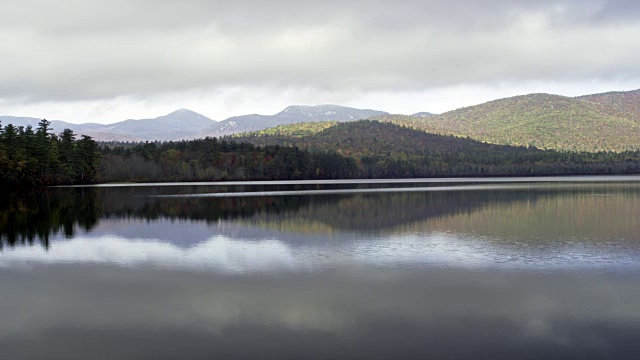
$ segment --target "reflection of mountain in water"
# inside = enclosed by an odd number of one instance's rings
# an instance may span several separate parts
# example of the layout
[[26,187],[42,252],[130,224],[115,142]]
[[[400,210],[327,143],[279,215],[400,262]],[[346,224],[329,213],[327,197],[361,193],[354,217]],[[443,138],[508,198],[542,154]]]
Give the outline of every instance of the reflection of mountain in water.
[[632,241],[640,240],[640,191],[617,190],[556,193],[552,196],[537,197],[535,201],[516,201],[508,203],[494,203],[480,207],[470,212],[458,212],[449,216],[434,217],[423,223],[416,223],[404,226],[398,231],[420,231],[426,228],[432,231],[464,233],[486,237],[524,241],[533,240],[551,243],[559,238],[581,241],[605,241],[609,239]]
[[284,231],[312,232],[318,229],[325,231],[355,231],[361,233],[419,234],[428,232],[461,233],[492,238],[497,241],[504,242],[536,240],[553,241],[558,238],[578,240],[602,241],[606,239],[640,240],[640,187],[636,186],[611,184],[602,186],[591,185],[562,188],[547,187],[517,190],[492,190],[361,195],[337,198],[334,203],[321,205],[312,204],[290,213],[260,213],[249,220],[252,224]]
[[[514,189],[493,189],[465,191],[299,196],[217,198],[157,198],[152,196],[177,193],[186,194],[212,192],[209,186],[90,188],[50,189],[0,195],[0,246],[32,243],[38,240],[47,248],[51,234],[63,234],[70,238],[78,231],[107,233],[124,225],[142,221],[158,223],[158,232],[171,233],[165,228],[184,227],[184,237],[190,237],[189,228],[194,227],[194,237],[206,237],[209,226],[215,225],[274,235],[291,233],[322,236],[338,232],[366,234],[439,232],[468,233],[500,238],[573,237],[581,239],[600,239],[610,237],[639,240],[640,187],[634,184],[602,184],[559,187],[555,185]],[[213,191],[264,191],[264,187],[216,187]],[[128,229],[134,232],[145,232],[145,226]],[[322,186],[311,185],[315,190]]]

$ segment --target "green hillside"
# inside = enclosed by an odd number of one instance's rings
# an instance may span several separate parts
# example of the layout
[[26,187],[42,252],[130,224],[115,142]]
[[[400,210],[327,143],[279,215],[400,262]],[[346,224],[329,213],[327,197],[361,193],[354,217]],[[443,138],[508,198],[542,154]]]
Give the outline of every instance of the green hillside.
[[584,151],[601,151],[605,150],[622,151],[629,149],[636,149],[640,147],[640,121],[635,119],[633,115],[625,111],[632,106],[614,106],[604,101],[595,102],[576,98],[545,94],[531,94],[492,101],[480,105],[464,108],[427,118],[391,115],[375,117],[380,120],[408,126],[432,133],[447,134],[470,138],[490,143],[520,146],[533,146],[546,149]]
[[250,143],[259,146],[295,146],[311,153],[334,152],[341,156],[354,159],[360,170],[361,177],[403,177],[485,175],[532,175],[636,173],[640,170],[639,151],[633,152],[612,153],[602,152],[569,152],[547,151],[532,147],[489,144],[467,138],[434,134],[386,122],[367,120],[339,123],[315,134],[301,137],[297,136],[245,134],[232,140]]
[[589,95],[579,97],[575,98],[595,103],[609,106],[621,112],[624,112],[632,115],[635,120],[640,121],[640,88],[639,90],[618,92],[611,92]]
[[[339,122],[335,121],[327,121],[325,122],[305,122],[278,126],[248,133],[257,136],[265,136],[263,135],[276,136],[299,137],[312,135],[320,132],[330,127],[334,126]],[[238,138],[246,136],[247,133],[233,135]]]
[[246,134],[234,137],[235,141],[249,142],[255,145],[264,146],[270,145],[295,146],[313,151],[335,151],[343,155],[359,157],[368,156],[382,156],[394,158],[402,158],[429,153],[480,152],[508,152],[516,150],[527,151],[536,151],[538,150],[489,144],[469,139],[451,136],[445,136],[429,133],[406,126],[401,126],[387,122],[362,120],[348,123],[324,123],[325,129],[321,131],[304,136],[298,136],[308,124],[304,123],[286,126],[285,131],[264,131]]

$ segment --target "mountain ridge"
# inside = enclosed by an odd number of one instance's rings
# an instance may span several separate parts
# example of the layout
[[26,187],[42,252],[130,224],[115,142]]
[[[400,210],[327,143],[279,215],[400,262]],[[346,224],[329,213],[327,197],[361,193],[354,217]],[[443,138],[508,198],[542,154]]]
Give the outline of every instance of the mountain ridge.
[[472,106],[465,107],[426,118],[392,115],[373,118],[423,130],[427,132],[466,137],[494,144],[521,146],[533,146],[547,149],[581,151],[621,151],[640,148],[640,121],[623,106],[614,106],[617,98],[613,95],[610,101],[589,101],[577,98],[541,93],[536,93],[499,99]]
[[[182,137],[197,136],[201,130],[216,122],[203,115],[184,108],[155,118],[139,119],[129,119],[109,124],[87,123],[76,124],[58,120],[50,120],[53,131],[58,132],[68,128],[80,135],[88,135],[99,141],[136,141],[159,140],[174,140]],[[30,125],[35,128],[41,119],[29,117],[0,116],[3,126],[11,123],[15,126],[26,126]]]
[[438,115],[430,112],[426,112],[422,111],[424,112],[420,112],[412,114],[411,115],[411,116],[422,117],[429,117]]
[[[410,115],[389,114],[383,111],[368,109],[360,109],[329,104],[311,106],[307,105],[292,105],[272,115],[253,114],[234,116],[218,122],[186,109],[180,109],[166,115],[151,119],[128,120],[106,125],[91,123],[73,124],[53,119],[52,126],[56,132],[68,127],[79,134],[86,134],[102,141],[124,141],[183,140],[246,133],[253,133],[297,123],[340,122],[368,119],[390,122],[431,133],[466,137],[493,144],[521,146],[533,146],[545,149],[584,151],[621,151],[640,148],[640,89],[628,91],[617,91],[573,97],[541,93],[514,96],[465,107],[440,114],[421,112]],[[38,126],[39,118],[0,117],[4,125],[18,121],[20,125]],[[310,125],[296,130],[308,133],[316,127]]]
[[292,105],[273,115],[266,115],[254,114],[235,116],[219,122],[204,130],[204,136],[221,136],[247,132],[252,132],[266,129],[277,126],[303,122],[336,121],[342,122],[359,120],[377,115],[388,114],[383,111],[368,109],[360,109],[330,104],[312,106],[304,105]]
[[614,108],[620,111],[626,112],[633,115],[634,119],[640,121],[640,89],[625,91],[616,91],[586,95],[575,97],[578,99],[596,103],[605,104]]
[[[312,106],[304,105],[291,105],[273,115],[249,114],[230,117],[222,121],[217,122],[201,114],[182,108],[165,115],[154,118],[142,119],[129,119],[109,124],[84,123],[80,124],[74,124],[59,120],[53,120],[51,125],[55,132],[68,128],[79,134],[92,136],[99,141],[159,141],[203,138],[208,136],[215,137],[262,130],[277,126],[303,122],[335,121],[341,122],[358,120],[387,113],[383,111],[368,109],[361,109],[330,104]],[[15,126],[26,126],[30,125],[35,128],[41,119],[24,117],[0,116],[0,120],[5,125],[11,123]]]

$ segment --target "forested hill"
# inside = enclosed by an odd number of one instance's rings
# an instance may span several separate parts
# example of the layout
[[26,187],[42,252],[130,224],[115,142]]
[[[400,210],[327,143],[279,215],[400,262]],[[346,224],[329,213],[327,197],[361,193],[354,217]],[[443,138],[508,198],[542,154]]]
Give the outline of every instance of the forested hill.
[[577,99],[609,106],[617,110],[631,115],[635,120],[640,122],[640,89],[632,91],[610,92],[577,97]]
[[272,130],[240,135],[231,139],[240,142],[247,142],[260,146],[272,145],[289,146],[294,146],[312,151],[324,151],[331,150],[347,156],[361,157],[366,156],[386,156],[396,158],[405,158],[409,156],[417,156],[434,153],[480,153],[487,155],[495,153],[504,154],[514,152],[532,153],[542,151],[535,148],[519,147],[489,144],[465,138],[438,135],[390,123],[368,120],[362,120],[357,122],[341,123],[318,123],[311,127],[305,123],[279,127]]
[[[319,124],[314,128],[309,128],[305,123],[281,127],[274,133],[264,132],[248,134],[233,138],[234,141],[247,142],[260,146],[272,145],[293,146],[313,152],[332,150],[341,155],[356,159],[363,177],[373,177],[459,176],[480,175],[526,175],[595,174],[636,173],[640,172],[640,151],[616,153],[606,152],[572,152],[544,151],[534,147],[498,145],[489,144],[466,138],[433,134],[386,122],[363,120],[355,122],[332,124],[331,123]],[[298,130],[301,128],[306,129],[306,133]]]
[[456,110],[425,118],[409,116],[382,115],[373,118],[408,126],[429,132],[467,137],[490,143],[520,146],[534,146],[547,149],[581,151],[615,151],[634,150],[640,147],[640,119],[638,105],[640,98],[640,92],[629,92],[625,93],[612,93],[576,98],[545,94],[535,94],[506,98]]

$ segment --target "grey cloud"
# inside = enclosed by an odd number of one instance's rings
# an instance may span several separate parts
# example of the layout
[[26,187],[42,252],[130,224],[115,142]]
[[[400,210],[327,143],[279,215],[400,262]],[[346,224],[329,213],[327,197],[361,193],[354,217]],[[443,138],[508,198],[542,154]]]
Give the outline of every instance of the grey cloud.
[[640,6],[632,0],[605,1],[601,0],[544,0],[538,1],[516,0],[487,0],[480,2],[472,0],[445,1],[439,0],[399,0],[392,4],[384,0],[351,0],[301,1],[291,0],[263,1],[189,0],[185,1],[117,0],[108,2],[72,0],[65,1],[63,5],[40,0],[10,1],[0,12],[4,25],[20,26],[45,32],[64,33],[69,32],[73,35],[78,32],[111,32],[151,29],[173,29],[204,25],[215,25],[230,27],[234,31],[245,29],[252,31],[267,28],[326,23],[339,18],[347,18],[352,21],[373,24],[384,27],[413,26],[422,23],[435,23],[439,26],[468,28],[480,25],[484,27],[507,23],[514,20],[513,14],[540,11],[556,14],[561,18],[594,21],[600,19],[632,19],[640,13]]
[[633,22],[637,23],[640,12],[640,3],[634,0],[592,0],[583,2],[585,4],[577,3],[572,8],[577,15],[576,18],[589,23],[616,23]]
[[630,1],[508,1],[504,0],[474,1],[337,1],[188,1],[67,1],[60,3],[33,0],[8,2],[0,10],[0,98],[25,99],[29,101],[101,99],[124,95],[148,95],[194,89],[239,86],[309,87],[339,91],[411,90],[463,84],[491,84],[503,81],[619,79],[639,77],[640,68],[633,59],[640,49],[636,38],[640,6]]

